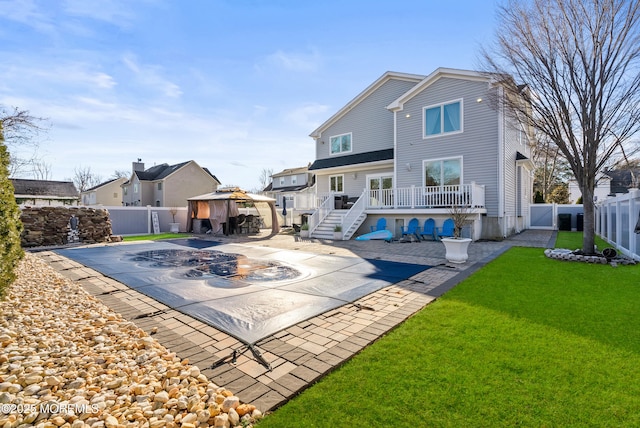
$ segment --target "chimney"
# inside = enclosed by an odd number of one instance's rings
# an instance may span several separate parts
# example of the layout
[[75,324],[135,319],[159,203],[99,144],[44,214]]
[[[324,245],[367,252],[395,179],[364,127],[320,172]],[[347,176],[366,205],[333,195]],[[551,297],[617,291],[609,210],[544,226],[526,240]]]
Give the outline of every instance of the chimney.
[[143,163],[141,158],[138,158],[137,161],[132,163],[132,172],[134,173],[137,171],[144,171],[144,163]]

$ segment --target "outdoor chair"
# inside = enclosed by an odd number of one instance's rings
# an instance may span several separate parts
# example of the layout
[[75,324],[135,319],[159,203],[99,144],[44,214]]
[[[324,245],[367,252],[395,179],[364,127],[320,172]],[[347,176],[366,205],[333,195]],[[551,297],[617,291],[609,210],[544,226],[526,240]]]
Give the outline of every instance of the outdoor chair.
[[436,234],[437,234],[437,238],[440,239],[444,237],[454,237],[454,223],[453,219],[449,218],[444,221],[444,222],[442,227],[438,228]]
[[371,230],[371,232],[373,232],[381,230],[386,230],[386,218],[379,218],[375,226],[370,226]]
[[433,218],[429,218],[425,220],[424,225],[420,234],[421,238],[424,239],[436,240],[436,234],[435,221]]
[[415,237],[419,242],[420,240],[419,232],[420,232],[419,222],[417,218],[414,218],[409,221],[408,226],[402,226],[401,229],[402,238],[406,237],[404,236]]

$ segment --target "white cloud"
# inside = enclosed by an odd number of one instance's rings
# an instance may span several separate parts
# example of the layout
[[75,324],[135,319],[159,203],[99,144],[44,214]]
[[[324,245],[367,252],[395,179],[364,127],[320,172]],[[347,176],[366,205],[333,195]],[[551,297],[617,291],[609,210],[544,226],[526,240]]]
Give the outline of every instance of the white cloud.
[[327,113],[329,109],[329,106],[325,105],[310,103],[312,104],[305,104],[290,111],[285,114],[285,119],[287,123],[295,124],[296,128],[307,129],[309,133],[320,125],[327,117]]
[[89,1],[83,0],[66,0],[64,3],[65,12],[73,16],[87,17],[93,19],[109,23],[121,27],[129,26],[135,17],[133,12],[130,7],[130,2],[117,0],[93,0]]
[[123,56],[122,60],[129,70],[134,73],[141,84],[159,91],[167,97],[176,98],[180,97],[183,93],[180,86],[170,81],[162,76],[162,67],[158,66],[144,65],[139,64],[135,55],[128,53]]
[[55,26],[50,18],[41,12],[42,8],[35,4],[35,0],[4,0],[0,2],[0,9],[4,18],[7,19],[24,24],[41,32],[50,33],[54,32]]
[[266,57],[266,64],[290,71],[299,72],[310,72],[317,71],[323,61],[319,53],[315,49],[308,53],[289,53],[279,50]]

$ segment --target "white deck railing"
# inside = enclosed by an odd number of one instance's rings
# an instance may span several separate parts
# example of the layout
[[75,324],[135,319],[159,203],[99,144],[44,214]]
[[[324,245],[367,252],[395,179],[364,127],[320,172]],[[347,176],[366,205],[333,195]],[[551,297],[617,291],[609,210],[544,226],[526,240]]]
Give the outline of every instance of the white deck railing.
[[478,185],[474,182],[470,184],[460,185],[434,186],[414,186],[407,188],[400,188],[380,190],[370,190],[369,193],[368,209],[382,208],[432,208],[458,206],[480,208],[485,206],[485,195],[484,186]]
[[[366,190],[361,197],[365,198],[365,209],[385,209],[394,208],[398,209],[417,208],[437,208],[457,206],[479,208],[485,208],[485,186],[471,182],[471,184],[439,186],[413,186],[406,188],[394,188],[390,189]],[[320,200],[333,199],[333,194],[318,195]]]
[[327,216],[334,208],[334,200],[331,198],[326,198],[319,206],[315,212],[310,216],[308,220],[309,228],[309,233],[312,234],[315,230],[322,222]]

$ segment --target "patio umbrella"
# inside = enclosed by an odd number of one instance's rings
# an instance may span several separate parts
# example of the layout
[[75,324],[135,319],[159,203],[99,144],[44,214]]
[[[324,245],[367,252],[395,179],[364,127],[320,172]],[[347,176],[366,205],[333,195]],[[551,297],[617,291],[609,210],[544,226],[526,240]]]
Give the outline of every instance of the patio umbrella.
[[287,213],[286,208],[286,198],[284,195],[283,197],[282,203],[283,207],[282,214],[284,218],[284,225],[286,228],[286,217]]

